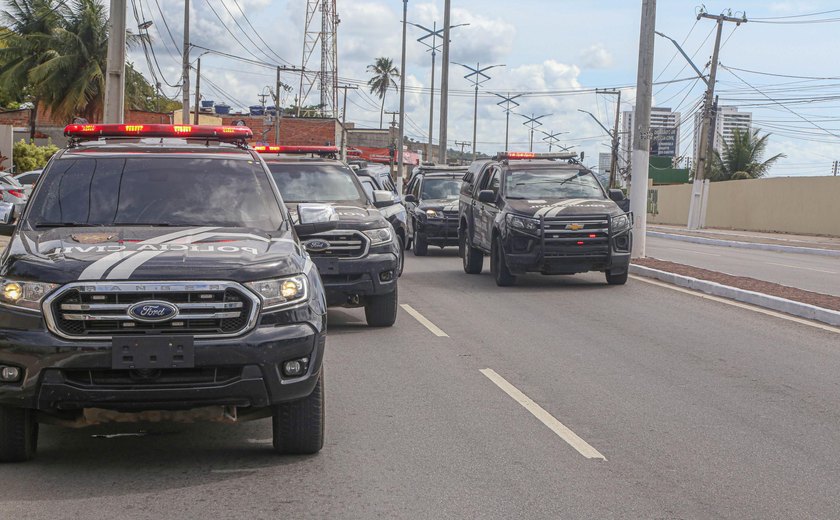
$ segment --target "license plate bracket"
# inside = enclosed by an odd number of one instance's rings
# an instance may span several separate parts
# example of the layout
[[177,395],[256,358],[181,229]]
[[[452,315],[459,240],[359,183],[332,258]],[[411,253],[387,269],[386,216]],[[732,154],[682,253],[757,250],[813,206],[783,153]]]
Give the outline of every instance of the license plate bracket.
[[320,273],[325,274],[339,274],[339,260],[336,258],[319,258],[316,264]]
[[194,368],[195,362],[194,338],[190,336],[128,336],[112,338],[112,369],[160,369],[183,368]]

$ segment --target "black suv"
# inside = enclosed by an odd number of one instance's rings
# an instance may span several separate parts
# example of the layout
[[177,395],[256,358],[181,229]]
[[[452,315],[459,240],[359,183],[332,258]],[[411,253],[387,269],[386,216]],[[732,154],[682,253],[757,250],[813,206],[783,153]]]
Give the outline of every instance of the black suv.
[[256,148],[261,152],[284,199],[291,207],[295,219],[297,204],[316,202],[331,205],[338,217],[337,228],[331,231],[301,234],[301,240],[318,268],[325,287],[328,306],[364,307],[368,325],[376,327],[389,327],[395,323],[398,304],[397,281],[402,270],[405,236],[394,229],[378,209],[397,205],[393,193],[385,191],[373,191],[373,201],[366,194],[356,176],[347,164],[335,159],[338,149],[334,147],[271,146]]
[[406,188],[405,202],[409,217],[409,226],[413,251],[416,256],[426,256],[429,245],[442,247],[458,245],[459,199],[461,180],[467,169],[466,167],[456,168],[445,167],[437,170],[421,169],[411,180]]
[[593,173],[575,160],[576,154],[540,154],[511,152],[498,155],[494,160],[475,163],[464,177],[459,204],[460,226],[460,252],[465,272],[476,275],[481,272],[485,253],[491,255],[491,270],[498,286],[514,285],[517,275],[533,272],[545,274],[571,274],[590,271],[605,271],[608,284],[626,284],[632,241],[632,217],[618,207],[615,201],[624,200],[621,190],[605,190]]
[[[35,456],[39,421],[76,427],[126,420],[140,422],[209,420],[227,423],[272,416],[274,448],[281,453],[316,453],[323,446],[324,408],[322,365],[325,345],[326,299],[316,267],[303,252],[284,203],[263,162],[245,143],[252,133],[248,128],[156,125],[70,125],[65,131],[71,143],[49,161],[0,261],[0,461],[20,461]],[[335,223],[308,223],[326,230]],[[8,223],[10,216],[7,207],[0,213]]]

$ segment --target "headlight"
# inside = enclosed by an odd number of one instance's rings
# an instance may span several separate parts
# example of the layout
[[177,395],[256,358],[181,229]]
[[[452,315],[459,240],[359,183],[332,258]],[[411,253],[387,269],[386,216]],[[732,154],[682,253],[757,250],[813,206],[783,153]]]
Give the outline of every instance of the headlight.
[[0,279],[0,301],[9,305],[37,311],[40,311],[40,305],[45,296],[58,286],[54,284],[36,282],[18,281],[5,279]]
[[623,232],[631,227],[630,220],[627,214],[623,214],[618,216],[612,217],[610,223],[610,228],[611,234],[615,234]]
[[246,283],[245,285],[256,293],[262,301],[263,309],[269,309],[296,304],[306,300],[308,295],[308,284],[307,279],[303,274],[291,277],[259,281]]
[[510,226],[514,229],[534,233],[539,230],[539,220],[531,218],[517,216],[509,214],[507,218]]
[[386,227],[382,228],[374,229],[363,231],[363,233],[371,240],[371,246],[375,246],[387,243],[392,241],[393,237],[392,232],[390,227]]
[[443,218],[443,213],[444,212],[431,209],[427,209],[425,212],[427,218]]

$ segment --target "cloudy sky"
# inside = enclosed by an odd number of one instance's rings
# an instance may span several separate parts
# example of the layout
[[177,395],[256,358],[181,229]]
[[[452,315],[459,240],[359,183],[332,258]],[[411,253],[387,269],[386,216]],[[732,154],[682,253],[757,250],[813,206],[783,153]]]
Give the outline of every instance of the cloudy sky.
[[[590,111],[610,128],[614,119],[615,96],[596,95],[594,88],[622,88],[622,110],[632,110],[636,77],[641,0],[452,0],[452,24],[469,23],[452,31],[451,61],[475,65],[506,65],[488,72],[492,79],[483,86],[479,99],[478,150],[490,153],[504,148],[505,115],[490,92],[522,93],[520,114],[548,114],[541,129],[560,134],[562,144],[587,153],[590,162],[609,150],[607,134],[581,109]],[[743,25],[725,24],[720,62],[718,89],[722,103],[753,112],[755,126],[771,133],[769,154],[787,153],[771,175],[830,175],[832,162],[840,159],[840,76],[833,56],[840,47],[840,10],[836,0],[808,0],[788,1],[742,0],[738,3],[706,0],[705,9],[714,15],[730,8],[754,21]],[[206,54],[201,60],[205,98],[243,108],[259,102],[258,94],[275,81],[274,65],[301,65],[306,0],[192,0],[191,43],[231,55]],[[399,67],[402,5],[400,0],[337,0],[339,17],[339,73],[343,83],[364,85],[369,77],[365,67],[381,56],[391,57]],[[691,156],[693,116],[703,93],[702,83],[669,41],[656,38],[654,105],[671,107],[684,117],[679,154]],[[158,66],[152,66],[166,93],[175,97],[179,81],[184,3],[178,0],[136,0],[130,2],[129,25],[134,25],[133,2],[138,18],[154,21],[150,33]],[[714,37],[714,21],[696,19],[698,3],[680,0],[659,0],[656,29],[679,41],[701,70],[709,63]],[[417,40],[424,32],[410,26],[406,68],[407,135],[425,143],[428,135],[431,56]],[[472,140],[473,92],[461,66],[451,66],[449,143]],[[379,127],[379,100],[363,88],[348,95],[348,119],[363,127]],[[443,1],[409,0],[409,21],[429,27],[442,21]],[[529,136],[521,116],[511,116],[511,149],[527,149]],[[134,50],[129,57],[141,71],[152,77],[142,50]],[[293,102],[300,78],[284,72],[282,80],[295,87],[285,101]],[[386,96],[386,111],[398,110],[398,93]],[[538,132],[536,150],[548,150]],[[438,135],[438,117],[435,113],[435,143]],[[317,103],[317,91],[307,103]],[[439,55],[436,87],[440,81]]]

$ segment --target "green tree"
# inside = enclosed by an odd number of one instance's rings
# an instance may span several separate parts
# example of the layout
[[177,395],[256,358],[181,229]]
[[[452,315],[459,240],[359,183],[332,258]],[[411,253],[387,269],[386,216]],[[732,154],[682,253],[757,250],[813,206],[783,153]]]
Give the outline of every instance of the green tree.
[[391,58],[383,57],[378,57],[372,65],[368,65],[367,71],[373,75],[368,82],[371,93],[376,95],[381,99],[380,130],[383,126],[385,98],[388,91],[391,87],[396,88],[397,86],[394,78],[400,78],[400,71],[394,66]]
[[125,101],[126,109],[162,112],[167,113],[179,110],[182,106],[181,102],[175,101],[159,94],[153,85],[146,80],[145,76],[134,68],[133,64],[127,62],[125,81],[126,81],[125,92]]
[[770,134],[759,135],[759,130],[745,131],[745,132],[735,129],[730,143],[724,143],[722,153],[716,151],[712,159],[710,181],[719,181],[745,179],[753,179],[763,177],[774,163],[787,155],[779,153],[766,160],[762,161],[767,145],[767,140]]
[[62,21],[61,11],[65,8],[56,0],[7,0],[5,9],[0,12],[0,21],[6,30],[1,34],[3,46],[0,50],[0,81],[8,92],[27,92],[33,105],[30,120],[30,139],[34,138],[38,110],[41,102],[42,90],[33,84],[30,77],[32,70],[45,61],[47,52],[51,49],[53,33]]

